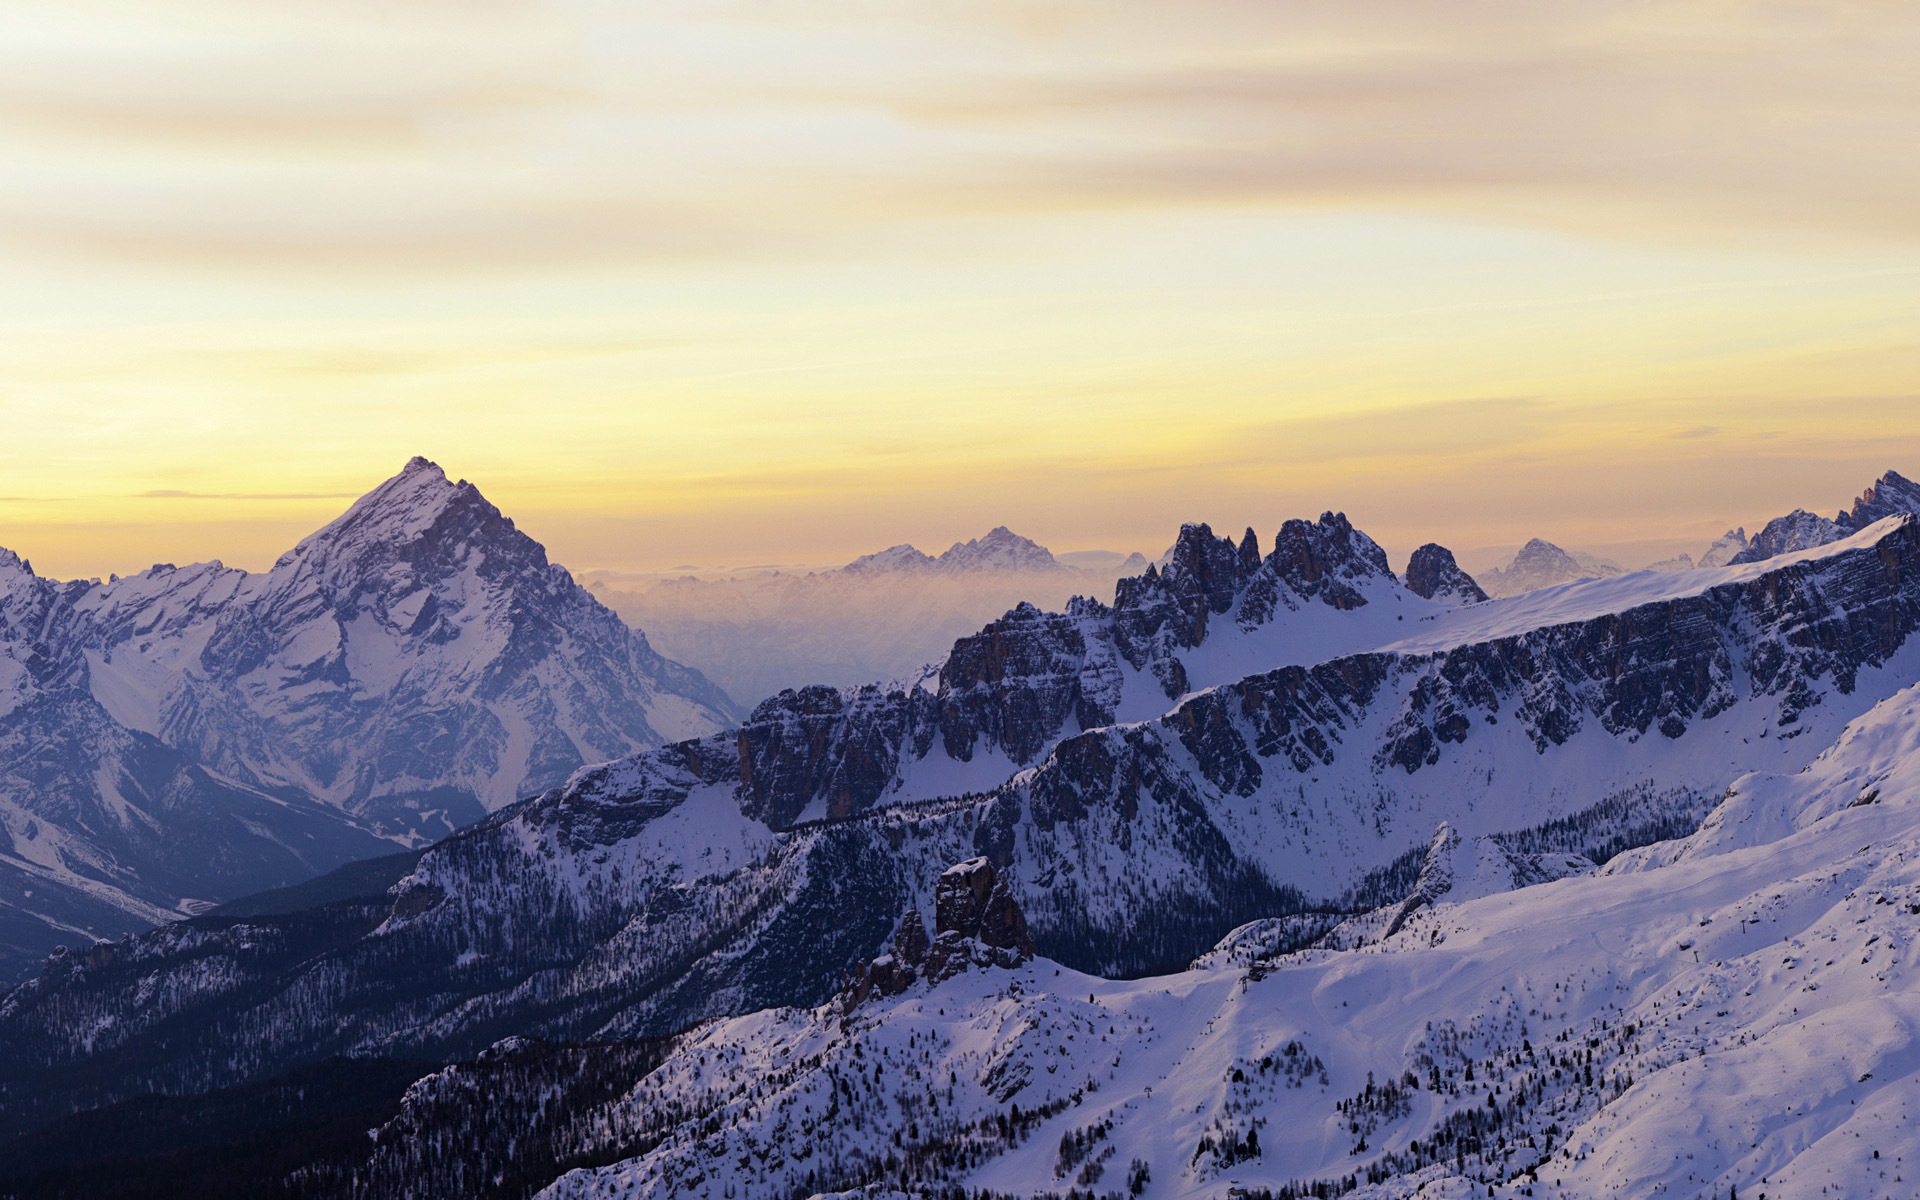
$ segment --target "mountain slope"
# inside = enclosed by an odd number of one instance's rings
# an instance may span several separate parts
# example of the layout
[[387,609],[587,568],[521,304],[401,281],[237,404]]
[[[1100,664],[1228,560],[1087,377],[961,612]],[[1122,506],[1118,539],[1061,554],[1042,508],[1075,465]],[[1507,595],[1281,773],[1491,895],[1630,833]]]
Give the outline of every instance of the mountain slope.
[[222,899],[307,878],[342,862],[392,849],[384,837],[420,842],[563,779],[581,764],[718,728],[735,713],[728,699],[695,672],[665,659],[578,586],[474,489],[420,458],[259,575],[210,563],[178,568],[163,563],[132,577],[70,584],[41,579],[15,555],[0,558],[0,972],[40,958],[56,942],[115,935]]
[[1604,870],[1498,891],[1444,885],[1396,930],[1345,950],[1320,948],[1127,983],[1083,975],[1044,961],[912,983],[893,998],[757,1013],[704,1026],[597,1118],[604,1129],[640,1129],[653,1113],[677,1115],[623,1163],[566,1175],[542,1194],[560,1198],[832,1193],[872,1182],[905,1180],[911,1195],[1027,1196],[1079,1186],[1160,1197],[1304,1197],[1725,1195],[1907,1197],[1920,1167],[1920,973],[1913,968],[1913,913],[1920,912],[1920,688],[1908,688],[1863,715],[1804,773],[1744,776],[1698,835],[1619,858]]
[[[947,865],[982,855],[1004,876],[1041,952],[1075,969],[1130,975],[1179,965],[1246,920],[1371,907],[1406,896],[1439,820],[1468,838],[1523,835],[1523,854],[1607,853],[1692,826],[1735,778],[1759,765],[1794,771],[1849,721],[1920,671],[1920,537],[1911,521],[1887,521],[1836,545],[1760,564],[1678,574],[1640,573],[1384,622],[1372,648],[1270,670],[1187,695],[1155,718],[1070,730],[976,794],[866,800],[849,789],[843,813],[785,822],[872,763],[874,779],[895,778],[884,754],[912,701],[797,713],[790,698],[731,737],[700,739],[581,772],[567,785],[429,850],[388,896],[305,915],[187,923],[57,967],[0,1002],[0,1056],[24,1092],[101,1103],[142,1087],[203,1087],[212,1061],[222,1083],[331,1053],[471,1054],[510,1032],[576,1040],[664,1033],[705,1017],[827,999],[847,971],[886,942],[905,910],[929,911],[931,883]],[[1069,699],[1083,668],[974,673],[957,647],[958,695],[953,729],[1010,758],[1021,742],[993,714]],[[1176,659],[1170,621],[1214,610],[1173,601],[1214,595],[1228,612],[1260,593],[1233,581],[1278,577],[1278,569],[1198,530],[1188,538],[1203,566],[1154,573],[1151,605]],[[1334,628],[1364,645],[1365,611],[1324,604],[1389,582],[1354,564],[1348,577],[1323,556],[1297,613],[1330,645]],[[1006,665],[1005,631],[988,630],[974,651]],[[1340,524],[1324,522],[1283,545],[1324,545]],[[1221,622],[1222,647],[1260,632]]]

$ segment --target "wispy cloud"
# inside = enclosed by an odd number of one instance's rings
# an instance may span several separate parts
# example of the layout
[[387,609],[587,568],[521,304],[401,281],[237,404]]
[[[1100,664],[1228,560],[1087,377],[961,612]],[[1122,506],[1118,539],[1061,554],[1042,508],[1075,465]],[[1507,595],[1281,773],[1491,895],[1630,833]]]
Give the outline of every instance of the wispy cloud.
[[175,489],[154,489],[134,494],[133,498],[140,499],[255,501],[300,501],[354,498],[358,493],[348,492],[201,492]]
[[299,10],[280,28],[260,12],[217,4],[200,37],[155,37],[144,52],[117,41],[15,39],[0,100],[14,152],[0,237],[47,254],[271,271],[511,270],[849,253],[890,222],[1117,208],[1380,205],[1666,240],[1736,228],[1911,241],[1920,236],[1920,157],[1912,115],[1920,106],[1920,10],[1896,2],[1728,13],[1722,5],[1478,7],[1380,0],[1336,6],[1183,4],[1177,22],[1159,6],[1064,7],[1040,25],[998,7],[925,6],[886,14],[861,6],[621,16],[528,4],[453,22],[441,11],[364,35],[365,9]]

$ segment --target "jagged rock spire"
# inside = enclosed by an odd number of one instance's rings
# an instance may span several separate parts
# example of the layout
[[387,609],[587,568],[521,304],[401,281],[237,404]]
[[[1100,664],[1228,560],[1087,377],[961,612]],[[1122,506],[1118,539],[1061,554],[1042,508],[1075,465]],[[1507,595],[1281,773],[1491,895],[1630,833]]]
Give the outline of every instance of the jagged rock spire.
[[1451,551],[1435,543],[1428,543],[1413,551],[1406,572],[1406,584],[1410,591],[1426,599],[1454,600],[1460,603],[1485,602],[1489,597],[1472,576],[1459,567]]

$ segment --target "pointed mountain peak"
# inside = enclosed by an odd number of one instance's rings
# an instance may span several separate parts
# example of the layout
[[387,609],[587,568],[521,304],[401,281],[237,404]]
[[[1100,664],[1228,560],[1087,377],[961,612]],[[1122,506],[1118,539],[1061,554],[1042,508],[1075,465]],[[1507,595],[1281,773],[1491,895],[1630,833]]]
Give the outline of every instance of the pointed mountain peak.
[[932,566],[937,560],[907,543],[901,543],[881,551],[861,556],[846,565],[842,570],[859,574],[924,570]]
[[1062,566],[1046,548],[1002,525],[996,527],[980,538],[955,543],[936,560],[942,570],[1053,570]]
[[1536,537],[1528,541],[1504,568],[1497,567],[1484,572],[1477,580],[1492,597],[1504,597],[1586,578],[1605,577],[1622,573],[1616,565],[1589,555],[1577,555],[1541,538]]
[[1319,562],[1321,571],[1349,578],[1372,576],[1393,577],[1384,552],[1372,538],[1355,528],[1343,512],[1325,511],[1317,521],[1291,520],[1284,523],[1276,539],[1275,553],[1296,556],[1302,552],[1298,547],[1305,545]]
[[413,556],[405,548],[430,538],[438,544],[435,549],[445,551],[454,543],[497,543],[505,539],[534,549],[544,566],[544,550],[523,534],[467,480],[452,481],[436,463],[416,455],[399,472],[361,497],[341,516],[307,537],[276,563],[275,571],[302,562],[313,568],[327,562],[356,563],[364,567],[393,559],[396,555]]
[[1725,566],[1732,562],[1734,557],[1747,549],[1749,542],[1743,526],[1728,531],[1715,541],[1698,559],[1697,565],[1702,568],[1713,568]]
[[1231,561],[1236,550],[1230,538],[1217,537],[1207,522],[1187,522],[1182,524],[1174,544],[1160,560],[1163,574],[1171,575],[1178,574],[1197,575],[1205,573],[1210,562],[1223,557]]
[[1896,472],[1889,470],[1857,498],[1851,510],[1840,515],[1839,526],[1861,530],[1879,519],[1903,513],[1920,513],[1920,486]]

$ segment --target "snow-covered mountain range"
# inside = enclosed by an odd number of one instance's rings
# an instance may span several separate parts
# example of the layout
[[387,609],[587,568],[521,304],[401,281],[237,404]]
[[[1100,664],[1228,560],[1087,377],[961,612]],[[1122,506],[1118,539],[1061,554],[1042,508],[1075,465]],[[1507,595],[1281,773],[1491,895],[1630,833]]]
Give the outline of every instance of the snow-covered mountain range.
[[218,900],[305,878],[345,861],[432,839],[562,780],[581,765],[720,728],[738,714],[726,696],[697,672],[666,659],[579,586],[474,488],[418,458],[260,574],[207,563],[100,581],[43,580],[21,558],[0,551],[0,961],[38,960],[56,942],[119,934]]
[[[1163,564],[1055,613],[1024,604],[955,643],[939,667],[897,683],[790,689],[761,702],[739,727],[586,767],[559,785],[382,869],[60,956],[0,1000],[0,1134],[29,1130],[68,1110],[118,1106],[141,1094],[260,1088],[278,1072],[364,1059],[446,1061],[300,1175],[319,1194],[453,1193],[594,1196],[1458,1196],[1911,1194],[1919,1011],[1904,967],[1920,895],[1920,521],[1895,511],[1824,543],[1720,567],[1626,573],[1489,600],[1440,546],[1422,547],[1403,576],[1340,514],[1286,523],[1270,541],[1186,526]],[[19,1143],[53,1162],[57,1129]]]

